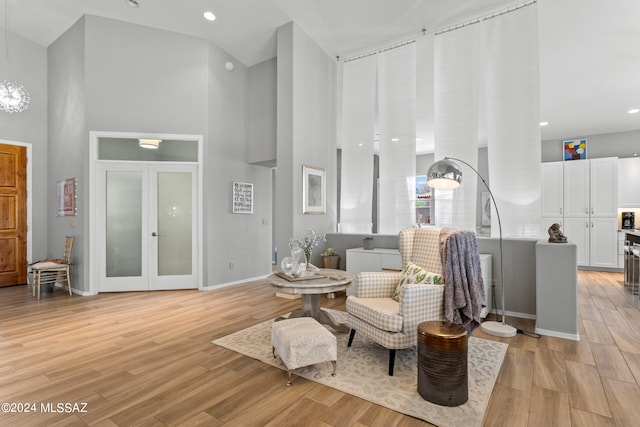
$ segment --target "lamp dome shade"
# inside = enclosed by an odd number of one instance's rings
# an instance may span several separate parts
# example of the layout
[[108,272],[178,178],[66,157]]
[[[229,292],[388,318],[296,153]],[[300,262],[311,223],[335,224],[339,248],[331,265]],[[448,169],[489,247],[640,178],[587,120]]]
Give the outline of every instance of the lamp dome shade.
[[427,175],[427,185],[433,188],[442,189],[454,189],[460,186],[462,179],[462,172],[458,164],[451,159],[445,158],[445,159],[437,161],[430,166]]

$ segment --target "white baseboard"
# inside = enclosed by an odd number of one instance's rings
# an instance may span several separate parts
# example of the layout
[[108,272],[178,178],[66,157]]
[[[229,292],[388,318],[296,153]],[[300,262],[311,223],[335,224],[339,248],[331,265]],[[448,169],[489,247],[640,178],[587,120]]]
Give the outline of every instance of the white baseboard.
[[205,291],[209,291],[221,288],[242,284],[253,281],[263,280],[267,278],[270,274],[250,278],[246,278],[241,280],[214,285],[204,286],[199,290]]
[[[535,320],[536,319],[536,315],[527,313],[515,312],[507,310],[506,313],[507,318],[512,317]],[[496,314],[497,316],[501,316],[502,310],[497,309],[493,308],[489,314]]]
[[578,333],[574,334],[567,333],[555,331],[547,330],[536,327],[535,330],[536,333],[542,335],[548,336],[565,339],[576,341],[580,341],[579,335]]

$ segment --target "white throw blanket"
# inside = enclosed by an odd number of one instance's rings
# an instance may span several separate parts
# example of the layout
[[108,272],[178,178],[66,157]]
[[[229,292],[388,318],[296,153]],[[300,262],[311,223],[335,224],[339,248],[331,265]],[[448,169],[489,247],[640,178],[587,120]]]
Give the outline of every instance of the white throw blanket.
[[471,231],[443,228],[440,233],[440,249],[445,279],[444,301],[445,311],[445,317],[448,321],[464,326],[469,334],[481,323],[480,313],[485,304],[484,285],[481,272],[479,252],[475,234]]

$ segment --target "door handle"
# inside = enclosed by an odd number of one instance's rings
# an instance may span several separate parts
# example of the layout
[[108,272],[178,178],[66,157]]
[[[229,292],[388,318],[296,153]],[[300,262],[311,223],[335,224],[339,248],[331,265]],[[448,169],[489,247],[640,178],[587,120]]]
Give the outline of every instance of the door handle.
[[155,231],[150,234],[154,237],[157,237],[158,235]]

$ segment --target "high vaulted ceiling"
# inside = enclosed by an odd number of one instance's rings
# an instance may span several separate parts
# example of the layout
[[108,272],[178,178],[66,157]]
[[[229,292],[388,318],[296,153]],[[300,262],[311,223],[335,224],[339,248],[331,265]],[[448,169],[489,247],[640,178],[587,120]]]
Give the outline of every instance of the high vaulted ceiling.
[[[139,8],[131,8],[125,0],[4,0],[10,2],[9,28],[12,32],[47,47],[85,13],[201,37],[212,41],[249,67],[276,55],[276,28],[293,20],[332,57],[347,57],[415,36],[423,29],[431,32],[523,2],[510,0],[189,0],[138,0]],[[541,100],[541,119],[551,123],[542,130],[543,139],[556,139],[640,129],[640,114],[627,114],[628,109],[640,106],[640,50],[637,46],[640,39],[640,2],[636,0],[619,0],[608,2],[597,0],[539,0]],[[203,20],[202,13],[211,10],[218,18],[213,22]],[[428,151],[433,147],[420,147],[418,151]]]

